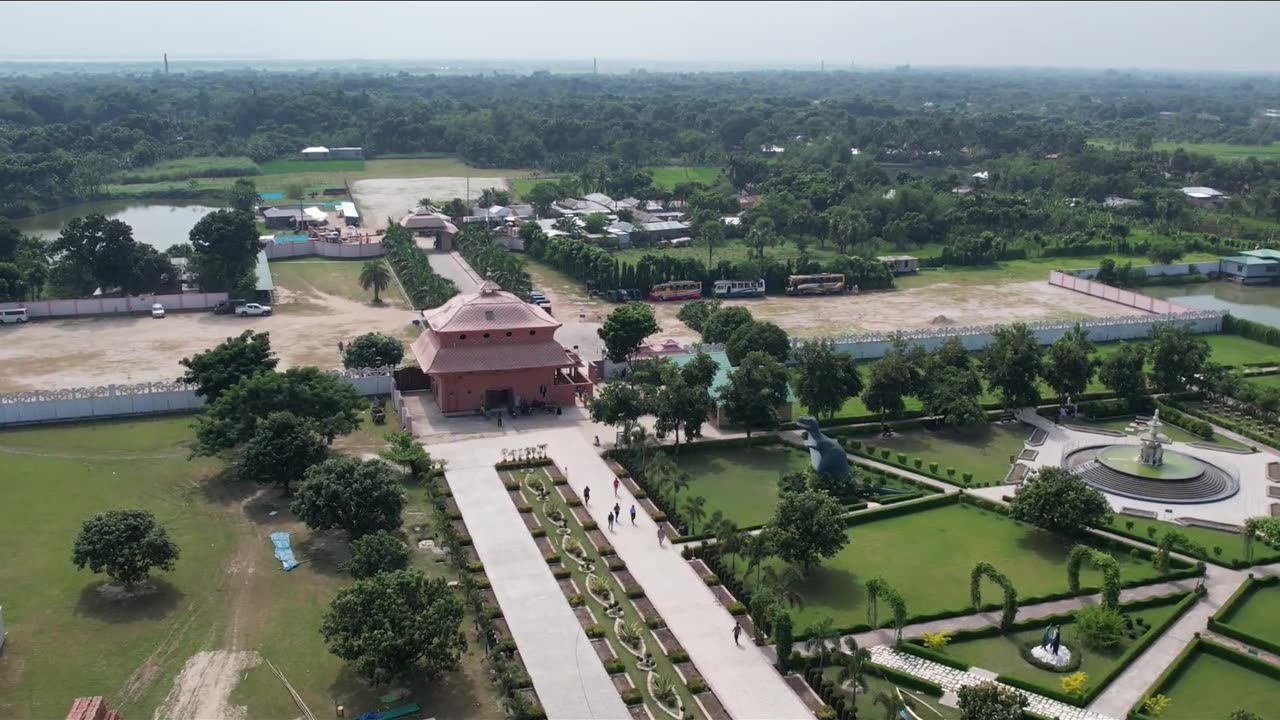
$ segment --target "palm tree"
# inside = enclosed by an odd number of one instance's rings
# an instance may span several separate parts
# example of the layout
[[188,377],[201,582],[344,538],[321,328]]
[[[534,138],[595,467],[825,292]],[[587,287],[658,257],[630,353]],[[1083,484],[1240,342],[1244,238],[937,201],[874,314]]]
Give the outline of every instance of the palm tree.
[[801,574],[792,565],[783,565],[780,571],[774,566],[764,567],[760,583],[771,590],[778,598],[786,602],[790,606],[796,608],[802,608],[804,604],[803,596],[796,589],[803,581]]
[[718,546],[722,555],[727,554],[731,555],[731,574],[736,575],[736,557],[743,547],[743,535],[739,533],[737,525],[731,520],[725,519],[718,523],[712,523],[716,533]]
[[699,522],[706,517],[706,512],[705,508],[706,502],[705,498],[701,496],[691,496],[686,499],[684,506],[684,514],[689,523],[689,531],[692,535],[696,531],[696,527]]
[[885,708],[884,715],[885,720],[895,720],[897,719],[901,704],[896,698],[885,692],[881,692],[876,695],[874,702],[877,705],[881,705]]
[[639,447],[641,456],[641,472],[644,473],[646,469],[647,458],[646,448],[647,430],[642,426],[638,424],[630,430],[627,440],[630,445]]
[[871,654],[869,650],[858,646],[856,639],[852,636],[846,636],[843,640],[847,653],[837,678],[837,683],[841,685],[851,681],[854,685],[854,691],[856,695],[858,688],[866,689],[866,683],[863,675],[867,664],[871,658]]
[[748,576],[753,568],[757,571],[757,586],[761,585],[761,571],[764,560],[771,556],[772,548],[767,534],[764,530],[747,536],[743,546],[747,561],[746,572]]
[[809,636],[805,643],[805,647],[808,652],[818,655],[821,665],[826,665],[830,653],[839,639],[839,634],[834,627],[834,622],[831,617],[827,617],[811,625],[805,632]]
[[645,475],[653,491],[661,493],[678,471],[673,461],[664,453],[658,452],[650,464],[646,465]]
[[690,485],[690,476],[686,472],[677,470],[677,472],[671,474],[668,479],[667,485],[671,491],[673,506],[677,504],[679,492],[684,489],[687,489]]
[[386,264],[380,260],[371,260],[363,263],[359,277],[359,284],[365,291],[372,290],[374,295],[373,304],[381,304],[380,293],[388,287],[391,281],[391,274]]

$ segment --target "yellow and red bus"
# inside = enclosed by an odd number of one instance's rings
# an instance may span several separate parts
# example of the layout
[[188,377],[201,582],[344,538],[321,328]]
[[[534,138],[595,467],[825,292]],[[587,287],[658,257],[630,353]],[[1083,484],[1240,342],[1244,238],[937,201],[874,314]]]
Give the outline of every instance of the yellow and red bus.
[[793,275],[786,278],[785,291],[787,295],[818,295],[839,294],[844,292],[846,288],[845,284],[846,280],[844,274],[815,274],[811,275]]
[[698,299],[704,295],[701,281],[672,281],[657,284],[652,286],[649,293],[649,299],[659,302]]

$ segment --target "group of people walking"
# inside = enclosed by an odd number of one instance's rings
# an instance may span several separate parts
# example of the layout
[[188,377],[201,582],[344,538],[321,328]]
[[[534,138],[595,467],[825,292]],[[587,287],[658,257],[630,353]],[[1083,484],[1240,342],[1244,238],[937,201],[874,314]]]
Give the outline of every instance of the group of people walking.
[[[613,532],[616,526],[620,526],[622,519],[622,509],[620,503],[615,502],[607,517],[608,531]],[[637,509],[634,503],[629,508],[630,521],[632,526],[636,526]],[[590,486],[584,486],[582,495],[585,503],[589,505],[591,496]],[[659,545],[663,545],[665,538],[665,533],[659,523],[657,531],[657,537]],[[620,480],[615,478],[613,482],[613,489],[615,497],[619,496]]]

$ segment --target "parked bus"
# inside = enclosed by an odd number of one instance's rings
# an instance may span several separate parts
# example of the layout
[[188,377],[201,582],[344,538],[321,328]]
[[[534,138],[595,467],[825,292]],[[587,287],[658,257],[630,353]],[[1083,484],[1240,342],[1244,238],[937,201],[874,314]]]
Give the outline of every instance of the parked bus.
[[764,297],[765,293],[765,279],[757,279],[753,280],[718,280],[713,283],[713,295],[718,298]]
[[658,302],[678,300],[688,300],[701,298],[703,294],[702,283],[697,281],[673,281],[652,285],[649,295],[649,299]]
[[788,276],[785,287],[786,295],[817,295],[838,294],[845,291],[845,276],[841,274],[816,274],[814,275],[796,275]]

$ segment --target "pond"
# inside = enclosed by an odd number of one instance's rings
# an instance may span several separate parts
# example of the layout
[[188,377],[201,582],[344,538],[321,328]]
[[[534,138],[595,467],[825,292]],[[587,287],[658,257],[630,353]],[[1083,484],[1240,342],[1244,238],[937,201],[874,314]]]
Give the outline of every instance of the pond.
[[132,227],[134,240],[149,244],[163,251],[176,244],[187,242],[190,230],[200,218],[217,208],[199,204],[175,203],[150,203],[134,201],[104,201],[78,205],[13,221],[16,226],[25,233],[37,235],[49,240],[56,239],[65,223],[74,218],[96,213],[120,220]]
[[1247,286],[1232,282],[1220,281],[1181,286],[1145,287],[1139,290],[1144,294],[1201,310],[1226,310],[1237,317],[1280,328],[1280,286]]

